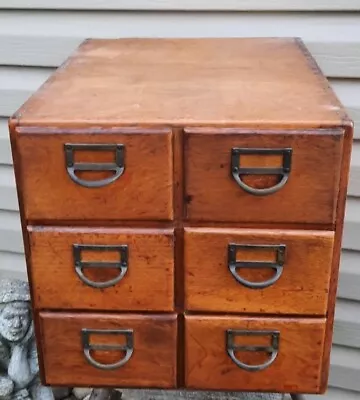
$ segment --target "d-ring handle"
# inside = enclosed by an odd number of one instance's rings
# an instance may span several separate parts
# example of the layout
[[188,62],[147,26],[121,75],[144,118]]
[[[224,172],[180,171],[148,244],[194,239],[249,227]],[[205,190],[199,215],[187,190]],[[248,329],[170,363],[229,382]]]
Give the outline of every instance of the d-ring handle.
[[[95,245],[73,244],[73,251],[75,272],[84,283],[93,288],[107,288],[113,286],[123,279],[128,269],[128,249],[127,245]],[[91,280],[84,275],[83,270],[85,268],[115,268],[119,270],[117,277],[107,281],[99,282]],[[98,252],[117,251],[119,254],[119,261],[113,262],[100,261],[96,262],[90,261],[82,261],[82,250],[96,251]]]
[[[279,348],[280,333],[277,331],[255,330],[234,330],[230,329],[226,331],[226,346],[227,352],[231,359],[238,367],[247,371],[254,372],[263,370],[267,368],[274,362],[277,357]],[[252,365],[247,364],[243,362],[236,357],[235,352],[265,352],[269,354],[269,359],[262,364]],[[269,346],[259,345],[252,346],[248,345],[239,345],[235,344],[235,338],[241,336],[252,336],[256,337],[263,336],[271,336],[271,343]]]
[[[282,244],[278,245],[263,245],[241,244],[228,244],[228,267],[231,273],[236,280],[237,281],[246,287],[254,289],[262,289],[273,285],[281,277],[283,270],[285,259],[286,249],[286,245]],[[237,251],[242,249],[249,250],[266,249],[275,250],[276,254],[276,258],[275,262],[263,261],[237,261]],[[265,281],[259,282],[251,282],[242,277],[238,274],[237,270],[243,268],[249,268],[253,269],[270,268],[276,272],[273,277]]]
[[[292,148],[275,149],[253,148],[232,148],[231,153],[231,174],[233,178],[240,187],[248,193],[254,195],[259,196],[270,195],[280,190],[287,183],[291,169]],[[241,155],[255,155],[253,154],[268,155],[283,155],[283,163],[281,168],[269,168],[265,167],[253,168],[241,167]],[[278,183],[271,187],[259,189],[251,187],[244,182],[241,177],[243,175],[277,175],[281,177]]]
[[[82,340],[84,356],[90,364],[96,368],[104,370],[111,370],[119,368],[125,365],[130,359],[134,350],[133,329],[113,330],[89,329],[82,329],[81,333],[82,335]],[[104,364],[97,361],[91,356],[91,351],[124,351],[126,355],[122,359],[115,363],[108,364]],[[120,335],[124,336],[126,341],[125,345],[111,344],[90,344],[90,337],[92,334],[101,335]]]
[[[121,144],[74,144],[66,143],[64,147],[67,172],[71,179],[76,183],[82,186],[90,188],[96,188],[105,186],[115,181],[123,174],[125,169],[124,162],[124,157],[125,147]],[[74,162],[74,151],[115,151],[115,162],[111,163],[94,163]],[[113,175],[108,178],[97,180],[87,180],[79,178],[76,174],[77,171],[108,171],[113,172]]]

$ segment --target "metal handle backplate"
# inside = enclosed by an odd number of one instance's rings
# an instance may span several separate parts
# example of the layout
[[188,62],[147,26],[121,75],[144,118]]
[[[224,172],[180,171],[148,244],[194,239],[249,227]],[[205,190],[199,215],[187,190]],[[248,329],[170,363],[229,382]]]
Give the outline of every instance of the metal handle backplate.
[[[115,181],[123,174],[125,169],[124,160],[125,147],[121,144],[74,144],[66,143],[64,147],[67,172],[71,179],[76,183],[82,186],[90,188],[96,188],[105,186]],[[115,151],[115,162],[111,163],[96,163],[74,162],[74,151]],[[94,180],[87,180],[78,177],[76,173],[83,171],[108,171],[114,173],[109,177],[104,179]]]
[[[272,194],[278,191],[285,185],[288,180],[291,169],[292,148],[275,149],[253,148],[232,148],[231,153],[231,174],[233,178],[240,187],[248,193],[257,196],[262,196]],[[282,167],[276,168],[261,167],[253,168],[241,167],[241,155],[283,155],[283,160]],[[242,180],[242,175],[278,175],[280,178],[279,182],[273,186],[268,188],[262,188],[260,189],[251,187]]]
[[[282,274],[285,260],[286,249],[286,245],[282,244],[278,245],[263,245],[241,244],[228,244],[228,267],[231,273],[236,280],[237,281],[246,287],[254,289],[262,289],[271,286],[279,279]],[[237,261],[237,254],[238,250],[250,250],[259,250],[268,249],[276,251],[276,258],[275,262],[267,261]],[[259,282],[252,282],[242,277],[238,272],[238,270],[243,268],[252,269],[270,268],[274,270],[274,273],[273,277],[265,281]]]
[[[119,368],[126,364],[130,359],[133,353],[134,349],[134,335],[132,329],[113,330],[91,329],[87,329],[85,328],[81,330],[83,349],[84,355],[87,361],[93,366],[99,369],[106,370],[111,370]],[[91,351],[121,351],[125,352],[125,356],[120,360],[116,363],[106,364],[101,363],[95,360],[91,354]],[[99,335],[120,335],[124,336],[126,340],[125,345],[113,344],[90,344],[90,337],[92,334]]]
[[[227,352],[231,359],[238,367],[247,371],[254,372],[263,370],[270,366],[274,362],[277,357],[279,348],[280,334],[278,331],[256,330],[236,330],[230,329],[226,331],[226,346]],[[269,359],[262,364],[253,365],[247,364],[238,359],[234,352],[264,352],[269,355]],[[235,337],[254,336],[252,337],[271,336],[271,344],[267,346],[263,345],[239,345],[235,344]]]
[[[73,254],[75,271],[81,280],[90,287],[99,288],[107,288],[113,286],[123,279],[128,269],[128,245],[95,245],[73,244]],[[114,278],[110,280],[100,282],[94,281],[86,277],[83,272],[83,268],[109,268],[118,269],[119,271],[118,275]],[[82,261],[82,251],[87,251],[95,251],[101,253],[112,251],[111,252],[115,251],[119,253],[119,261],[114,262],[112,261]]]

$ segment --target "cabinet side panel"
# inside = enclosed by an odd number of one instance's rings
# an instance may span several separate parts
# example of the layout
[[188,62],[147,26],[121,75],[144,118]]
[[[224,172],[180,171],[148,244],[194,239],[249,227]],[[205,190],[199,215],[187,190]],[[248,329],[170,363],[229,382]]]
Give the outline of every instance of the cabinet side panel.
[[[21,165],[21,160],[18,152],[17,143],[17,137],[16,128],[19,122],[14,118],[9,119],[9,129],[11,148],[13,160],[13,164],[16,182],[16,186],[20,217],[21,221],[22,235],[24,246],[24,250],[26,261],[27,273],[31,297],[33,300],[34,296],[31,273],[30,258],[30,248],[26,225],[25,215],[24,214],[23,195],[22,188],[20,184],[22,180],[20,176],[22,170]],[[41,334],[36,313],[32,304],[32,312],[35,329],[35,335],[38,353],[39,367],[39,372],[40,378],[43,383],[45,383],[43,358],[41,350]]]
[[321,388],[321,392],[325,392],[327,387],[328,381],[330,362],[330,355],[332,343],[335,306],[337,289],[338,284],[341,249],[344,221],[346,200],[350,166],[351,152],[353,136],[353,125],[351,124],[345,127],[345,136],[343,146],[343,153],[341,167],[341,173],[337,206],[335,233],[335,239],[333,255],[332,270],[330,281],[329,296],[326,331],[322,371]]

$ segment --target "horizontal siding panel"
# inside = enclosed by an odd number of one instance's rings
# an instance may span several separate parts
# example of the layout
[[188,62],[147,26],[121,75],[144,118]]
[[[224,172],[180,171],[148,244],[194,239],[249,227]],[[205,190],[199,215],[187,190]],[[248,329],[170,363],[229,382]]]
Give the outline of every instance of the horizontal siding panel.
[[354,134],[354,139],[360,140],[360,108],[358,107],[347,106],[347,110],[354,123],[355,127]]
[[17,211],[18,209],[17,193],[16,192],[15,181],[13,167],[9,165],[0,165],[0,210],[8,210]]
[[258,37],[266,36],[281,37],[297,36],[311,42],[334,42],[359,43],[359,13],[257,13],[253,12],[241,13],[228,12],[220,13],[211,13],[199,12],[195,13],[157,12],[152,13],[142,12],[121,12],[101,11],[97,12],[85,11],[74,12],[68,11],[29,11],[25,10],[13,11],[0,10],[0,36],[35,36],[67,38],[75,38],[79,39],[93,37],[105,38],[122,37],[230,37],[242,36],[247,37],[251,36]]
[[[343,250],[341,256],[340,276],[339,281],[338,293],[338,297],[360,301],[360,252],[351,251]],[[360,232],[358,232],[357,235],[358,237]]]
[[8,119],[6,118],[0,118],[0,164],[12,164],[12,160],[10,144],[8,129]]
[[331,364],[329,381],[331,386],[356,391],[360,391],[360,350],[352,348],[344,347],[335,345],[332,349],[331,358]]
[[[52,67],[57,67],[73,52],[83,39],[74,37],[32,36],[28,35],[24,36],[16,35],[2,35],[0,38],[0,47],[2,50],[0,54],[0,64],[5,65],[39,66]],[[313,42],[309,39],[305,43],[327,77],[334,77],[360,78],[360,38],[358,42]]]
[[12,253],[4,251],[0,251],[0,278],[10,278],[27,280],[26,269],[25,259],[24,255],[20,254]]
[[14,113],[21,105],[25,101],[33,94],[50,75],[55,70],[51,68],[6,67],[2,66],[0,69],[0,117],[8,117]]
[[20,217],[18,212],[4,210],[0,210],[0,251],[3,251],[15,253],[23,253],[24,251],[21,230]]
[[360,199],[352,198],[351,197],[347,199],[345,217],[345,221],[343,237],[343,247],[344,249],[360,251],[360,239],[359,241],[360,233]]
[[355,141],[353,145],[351,159],[351,168],[349,180],[349,186],[348,193],[352,196],[360,197],[360,141]]
[[0,53],[0,65],[38,66],[43,67],[58,67],[76,48],[83,40],[82,38],[54,37],[50,35],[48,36],[34,36],[28,35],[24,36],[12,35],[0,35],[0,47],[2,50]]
[[325,75],[329,77],[350,78],[360,78],[360,37],[359,38],[359,42],[330,42],[326,41],[322,42],[314,42],[310,40],[305,41],[305,44],[319,65]]
[[323,395],[307,395],[305,396],[305,400],[359,400],[359,393],[354,391],[346,390],[337,388],[329,387],[325,394]]
[[360,10],[360,0],[339,0],[335,1],[327,0],[255,0],[192,0],[139,0],[135,1],[131,0],[53,0],[7,0],[2,2],[1,7],[10,9],[19,8],[24,9],[29,8],[52,9],[81,10],[165,10],[194,11],[198,10],[215,11],[227,10],[234,11],[262,10],[267,11],[280,10],[305,11],[309,10],[318,11],[335,11],[340,10],[355,11]]
[[[351,109],[360,110],[360,80],[352,79],[330,79],[331,85],[337,95],[342,102],[344,104]],[[359,21],[360,24],[360,18]]]
[[[344,346],[348,347],[352,347],[360,349],[360,310],[359,303],[353,301],[338,299],[336,305],[333,343]],[[360,260],[360,253],[359,258]]]
[[[332,86],[336,94],[340,100],[346,108],[349,115],[353,120],[355,125],[355,129],[354,136],[355,139],[360,139],[360,80],[344,79],[330,79],[331,86]],[[360,27],[360,20],[359,25]]]

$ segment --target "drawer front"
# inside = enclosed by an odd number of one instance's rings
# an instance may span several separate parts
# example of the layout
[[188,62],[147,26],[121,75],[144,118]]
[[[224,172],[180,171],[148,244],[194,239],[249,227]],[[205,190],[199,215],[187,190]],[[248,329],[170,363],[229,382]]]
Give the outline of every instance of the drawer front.
[[36,308],[56,309],[103,310],[171,311],[174,307],[174,259],[173,255],[174,241],[173,229],[150,229],[86,228],[28,227],[31,250],[31,274],[34,291],[34,304]]
[[153,387],[174,388],[176,384],[176,357],[177,323],[175,315],[154,315],[150,316],[129,314],[125,315],[93,314],[72,314],[40,312],[39,317],[42,336],[42,349],[44,365],[45,381],[48,385],[120,387]]
[[25,217],[31,220],[75,220],[79,219],[102,220],[120,219],[125,220],[148,220],[152,219],[167,220],[172,219],[173,213],[172,196],[172,131],[160,130],[135,132],[131,130],[123,134],[112,133],[86,134],[31,134],[18,135],[17,148],[21,164],[21,185],[23,194]]
[[334,238],[334,232],[319,231],[231,229],[185,228],[185,300],[187,310],[281,314],[326,315]]
[[334,224],[339,182],[343,135],[341,130],[310,132],[241,132],[234,130],[209,130],[200,129],[186,130],[186,218],[193,220],[286,223],[307,223]]
[[200,316],[185,316],[185,374],[186,386],[191,389],[257,391],[318,393],[321,389],[320,385],[326,320],[322,319],[251,318]]

